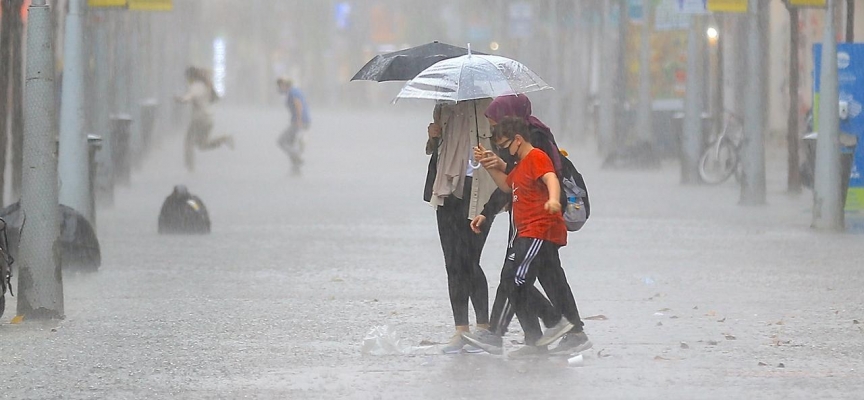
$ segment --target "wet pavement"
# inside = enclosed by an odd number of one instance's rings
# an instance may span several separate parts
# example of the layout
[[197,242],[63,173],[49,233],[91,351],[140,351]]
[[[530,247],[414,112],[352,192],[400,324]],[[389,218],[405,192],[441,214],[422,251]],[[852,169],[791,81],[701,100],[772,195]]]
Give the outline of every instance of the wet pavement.
[[[785,193],[783,151],[769,154],[768,206],[738,207],[738,187],[731,181],[717,187],[679,186],[677,162],[652,171],[601,170],[591,144],[574,145],[559,131],[559,138],[587,179],[592,202],[592,217],[580,233],[571,233],[561,256],[583,316],[595,348],[585,353],[584,367],[568,367],[564,358],[512,361],[498,356],[421,354],[373,356],[360,353],[364,338],[373,327],[387,325],[411,346],[448,340],[453,328],[433,210],[421,200],[427,160],[423,153],[429,111],[412,106],[383,104],[372,112],[318,110],[308,137],[306,170],[302,177],[291,176],[287,159],[274,144],[287,119],[286,110],[217,106],[216,133],[235,133],[238,148],[201,153],[196,173],[183,170],[180,133],[167,133],[132,178],[132,186],[118,189],[114,206],[97,215],[104,263],[97,273],[65,273],[65,321],[9,323],[16,306],[13,298],[0,322],[0,397],[19,399],[235,398],[350,399],[711,398],[858,398],[864,389],[860,368],[864,365],[863,236],[818,233],[810,230],[809,191],[793,197]],[[203,199],[211,214],[213,233],[207,236],[157,236],[156,225],[160,204],[178,183]],[[500,221],[494,225],[481,261],[492,290],[497,285],[507,228]],[[516,323],[504,343],[511,350],[520,337]]]

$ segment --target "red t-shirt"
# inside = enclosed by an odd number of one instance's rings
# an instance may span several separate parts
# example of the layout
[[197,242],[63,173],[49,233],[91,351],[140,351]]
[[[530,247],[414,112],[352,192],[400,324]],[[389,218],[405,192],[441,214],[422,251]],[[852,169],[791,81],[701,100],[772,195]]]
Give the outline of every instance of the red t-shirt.
[[549,198],[548,189],[541,179],[543,175],[550,172],[554,173],[554,167],[549,157],[542,151],[535,148],[530,151],[514,168],[507,177],[506,183],[512,188],[512,203],[513,217],[519,237],[542,239],[562,246],[566,245],[567,235],[566,226],[561,213],[554,213],[550,214],[543,208]]

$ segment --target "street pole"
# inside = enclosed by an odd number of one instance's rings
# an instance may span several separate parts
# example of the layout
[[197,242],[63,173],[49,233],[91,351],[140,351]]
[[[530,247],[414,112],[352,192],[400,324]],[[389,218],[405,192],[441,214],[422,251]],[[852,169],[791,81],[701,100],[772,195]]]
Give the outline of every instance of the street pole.
[[83,106],[84,88],[83,22],[83,5],[81,0],[69,0],[69,10],[66,18],[65,31],[62,96],[60,114],[60,144],[58,162],[58,171],[60,180],[59,197],[60,203],[70,207],[87,218],[90,223],[94,223],[88,186],[89,171],[86,134],[84,130],[84,110]]
[[[611,151],[614,132],[613,92],[612,81],[614,72],[609,67],[612,63],[612,52],[611,46],[600,44],[600,60],[598,72],[599,110],[598,133],[598,146],[601,155],[605,157]],[[611,12],[611,0],[603,0],[602,19],[603,17],[602,30],[602,37],[607,38],[613,35]]]
[[18,264],[19,268],[17,314],[28,319],[47,319],[62,318],[64,313],[62,278],[58,240],[59,232],[56,145],[55,139],[57,132],[55,106],[53,31],[51,11],[45,0],[34,0],[29,8],[27,35],[27,57],[24,118],[24,132],[21,211],[26,220],[21,233]]
[[764,48],[762,18],[767,11],[761,6],[762,0],[750,0],[747,15],[747,69],[747,81],[744,92],[743,132],[744,136],[739,161],[742,165],[741,190],[739,205],[762,205],[766,203],[766,181],[763,132],[764,126],[764,116],[763,91],[765,79],[764,66],[766,50]]
[[643,22],[641,36],[639,71],[639,107],[637,115],[637,121],[636,128],[639,142],[648,143],[653,152],[654,140],[652,114],[651,77],[650,71],[651,53],[651,36],[653,29],[653,0],[642,0],[643,14]]
[[789,74],[789,105],[787,123],[787,147],[788,151],[787,182],[787,191],[791,193],[800,193],[802,187],[799,166],[799,109],[799,100],[798,95],[800,83],[799,64],[799,54],[798,50],[799,40],[799,18],[798,9],[792,6],[787,2],[787,7],[790,19],[790,41]]
[[[11,184],[12,198],[19,198],[21,190],[23,155],[23,137],[24,127],[23,94],[24,78],[23,73],[24,58],[22,53],[23,37],[23,22],[20,12],[14,12],[11,32],[12,42],[12,50],[11,81],[12,97],[11,136],[12,180]],[[12,0],[13,8],[20,11],[24,0]]]
[[839,106],[837,50],[835,36],[834,20],[835,0],[827,0],[827,8],[821,56],[821,62],[818,130],[814,179],[813,228],[822,230],[841,231],[844,225],[841,192],[841,173],[839,141]]
[[850,43],[854,42],[854,32],[855,10],[855,0],[847,0],[846,15],[846,42]]
[[704,17],[700,15],[690,15],[690,28],[688,37],[687,74],[684,110],[684,118],[681,136],[681,183],[691,185],[699,184],[698,164],[702,147],[702,115],[704,108],[704,61],[705,37],[703,21]]
[[7,117],[10,115],[8,102],[10,89],[10,82],[12,59],[11,45],[12,39],[12,15],[16,13],[17,9],[13,12],[12,2],[8,0],[0,0],[0,14],[2,14],[2,20],[0,20],[0,204],[5,204],[4,198],[5,188],[6,150],[8,146],[7,121]]
[[[112,95],[109,79],[110,75],[109,55],[112,50],[108,36],[111,21],[107,11],[102,10],[94,12],[98,20],[95,29],[95,36],[93,46],[95,65],[95,83],[96,87],[95,106],[95,132],[102,137],[101,146],[96,154],[96,170],[93,195],[97,199],[99,204],[113,204],[113,167],[111,159],[112,145],[110,117],[112,103],[111,99]],[[95,222],[93,222],[93,229],[97,228]],[[96,212],[94,208],[94,217]]]
[[628,74],[629,62],[628,64],[629,55],[627,45],[627,39],[629,35],[629,26],[630,22],[629,13],[629,0],[618,0],[618,33],[616,61],[615,94],[615,104],[617,104],[614,122],[614,132],[613,139],[614,147],[617,148],[619,141],[633,139],[630,135],[625,133],[626,119],[631,110],[628,106],[627,89]]

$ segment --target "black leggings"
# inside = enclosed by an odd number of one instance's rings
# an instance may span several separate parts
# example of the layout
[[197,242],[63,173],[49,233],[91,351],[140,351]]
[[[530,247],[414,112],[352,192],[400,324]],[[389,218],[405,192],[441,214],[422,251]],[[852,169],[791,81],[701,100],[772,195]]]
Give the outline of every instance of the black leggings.
[[[477,324],[489,324],[488,287],[486,276],[479,264],[483,246],[487,238],[492,220],[487,220],[481,234],[475,234],[470,227],[470,222],[467,218],[469,201],[450,196],[445,199],[445,203],[436,210],[439,235],[443,252],[448,279],[449,295],[456,327],[469,325],[468,310],[469,297],[474,308]],[[467,176],[463,193],[467,196],[470,192],[471,178]]]

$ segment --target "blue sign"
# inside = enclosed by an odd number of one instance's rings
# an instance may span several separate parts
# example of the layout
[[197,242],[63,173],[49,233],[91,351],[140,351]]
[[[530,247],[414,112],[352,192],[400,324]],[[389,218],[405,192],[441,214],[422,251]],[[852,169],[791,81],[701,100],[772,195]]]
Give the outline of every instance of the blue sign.
[[[850,177],[849,190],[846,201],[846,211],[864,211],[864,179],[861,174],[864,170],[864,43],[838,43],[837,47],[838,55],[838,83],[839,101],[846,102],[848,111],[848,117],[840,120],[840,131],[858,136],[858,145],[855,153]],[[818,101],[821,84],[821,58],[822,48],[821,44],[814,44],[814,118],[818,122]]]

